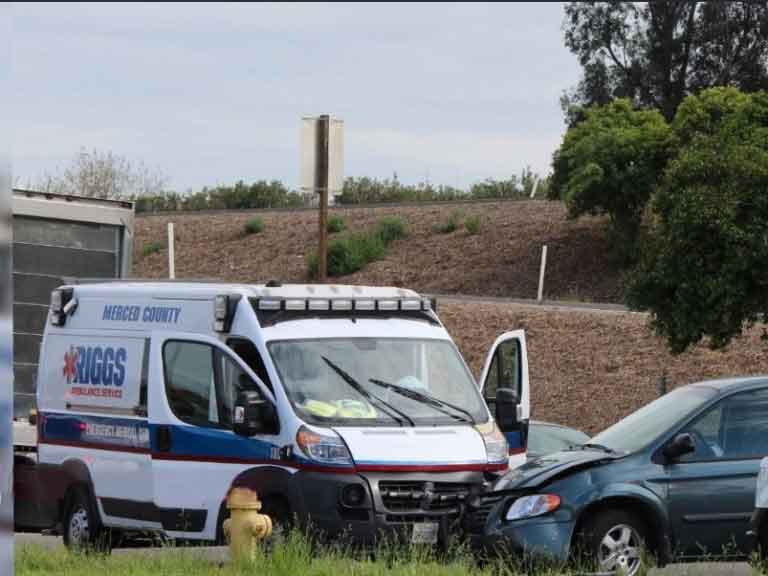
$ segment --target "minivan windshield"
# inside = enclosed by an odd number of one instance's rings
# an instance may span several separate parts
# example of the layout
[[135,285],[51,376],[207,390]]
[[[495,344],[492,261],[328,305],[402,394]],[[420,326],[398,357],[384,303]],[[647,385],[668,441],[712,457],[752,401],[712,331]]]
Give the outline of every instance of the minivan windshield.
[[703,386],[686,386],[672,391],[634,412],[589,440],[588,444],[605,447],[618,453],[630,453],[645,447],[678,423],[682,424],[682,421],[718,393],[714,388]]
[[443,340],[392,338],[335,338],[279,341],[269,343],[268,348],[288,397],[298,415],[306,421],[322,425],[381,426],[454,425],[458,423],[478,424],[488,421],[488,414],[478,389],[453,344]]

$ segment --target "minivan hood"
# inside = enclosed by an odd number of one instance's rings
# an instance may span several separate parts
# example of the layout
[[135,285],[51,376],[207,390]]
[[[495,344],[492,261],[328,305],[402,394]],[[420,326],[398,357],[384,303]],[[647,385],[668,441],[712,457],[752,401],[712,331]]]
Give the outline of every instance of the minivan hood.
[[445,427],[385,428],[361,427],[338,427],[333,429],[343,438],[350,451],[356,467],[385,468],[396,466],[435,468],[445,467],[458,470],[465,466],[468,470],[487,463],[485,446],[480,433],[470,426],[447,426]]
[[569,450],[546,455],[531,460],[500,478],[493,487],[494,491],[516,490],[535,487],[541,485],[566,472],[595,465],[599,463],[615,459],[620,456],[597,450]]

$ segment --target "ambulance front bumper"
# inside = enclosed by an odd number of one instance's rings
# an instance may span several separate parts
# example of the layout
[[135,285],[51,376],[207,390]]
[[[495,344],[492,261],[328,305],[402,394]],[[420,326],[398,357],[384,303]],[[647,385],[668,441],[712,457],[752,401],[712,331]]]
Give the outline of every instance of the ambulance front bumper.
[[485,478],[482,472],[418,473],[333,474],[301,471],[294,477],[301,496],[300,510],[295,510],[303,524],[309,528],[311,533],[318,533],[333,539],[343,538],[353,543],[373,545],[382,540],[400,539],[411,540],[415,524],[432,524],[437,531],[439,544],[444,542],[459,531],[459,519],[471,494],[482,489]]

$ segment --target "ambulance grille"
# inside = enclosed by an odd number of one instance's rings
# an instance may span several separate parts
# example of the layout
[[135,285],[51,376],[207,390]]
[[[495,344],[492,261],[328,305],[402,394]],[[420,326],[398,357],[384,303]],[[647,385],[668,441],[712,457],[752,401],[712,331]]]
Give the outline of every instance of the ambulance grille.
[[383,505],[390,511],[448,510],[456,508],[465,502],[470,492],[470,484],[437,482],[411,481],[407,482],[387,481],[380,481],[379,489]]

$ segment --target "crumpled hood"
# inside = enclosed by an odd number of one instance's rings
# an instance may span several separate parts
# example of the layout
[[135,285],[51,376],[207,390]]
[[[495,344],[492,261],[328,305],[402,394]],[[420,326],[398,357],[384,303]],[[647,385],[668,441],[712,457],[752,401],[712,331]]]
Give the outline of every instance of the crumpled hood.
[[443,427],[365,428],[341,427],[334,428],[347,445],[357,466],[371,466],[382,465],[387,466],[475,466],[487,464],[487,460],[484,442],[479,433],[471,426],[447,426]]
[[545,455],[529,461],[500,478],[493,487],[493,491],[502,491],[532,488],[540,485],[567,471],[591,466],[600,462],[613,460],[619,456],[600,451],[588,450],[571,450]]

